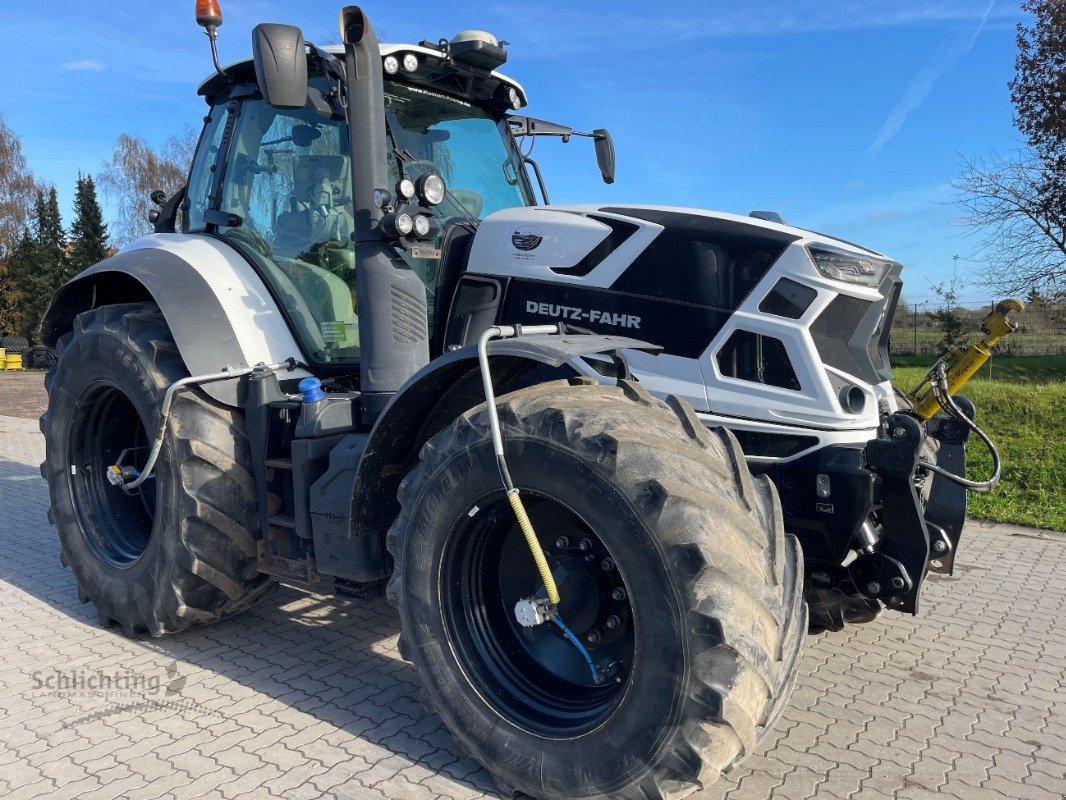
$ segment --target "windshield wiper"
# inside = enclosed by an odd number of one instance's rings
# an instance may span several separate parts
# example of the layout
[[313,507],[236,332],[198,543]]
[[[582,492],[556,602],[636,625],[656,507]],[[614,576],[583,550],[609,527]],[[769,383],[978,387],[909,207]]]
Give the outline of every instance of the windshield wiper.
[[[478,218],[457,198],[452,193],[445,182],[445,199],[448,200],[464,219],[468,223],[475,227],[479,224]],[[429,163],[429,162],[416,158],[408,149],[400,149],[394,146],[393,151],[401,165],[401,172],[404,178],[408,178],[407,172],[403,166],[414,163]]]

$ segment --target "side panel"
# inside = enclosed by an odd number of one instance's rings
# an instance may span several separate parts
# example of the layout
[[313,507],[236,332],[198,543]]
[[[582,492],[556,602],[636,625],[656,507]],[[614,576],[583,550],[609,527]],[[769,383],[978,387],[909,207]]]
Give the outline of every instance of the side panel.
[[[260,363],[277,363],[289,358],[302,359],[301,351],[266,286],[242,257],[218,239],[194,234],[154,234],[135,241],[116,255],[89,268],[65,285],[54,297],[42,326],[45,342],[52,345],[72,327],[75,316],[97,304],[96,284],[121,275],[129,276],[143,286],[164,313],[184,362],[192,375],[215,372],[226,366],[248,366]],[[239,405],[236,380],[207,384],[202,388],[217,401],[230,405]],[[296,379],[309,374],[299,369],[288,376]]]

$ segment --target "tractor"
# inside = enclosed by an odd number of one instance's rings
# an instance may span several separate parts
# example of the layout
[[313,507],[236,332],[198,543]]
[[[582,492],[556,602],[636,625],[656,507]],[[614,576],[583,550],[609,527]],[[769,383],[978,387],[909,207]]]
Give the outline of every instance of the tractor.
[[[293,26],[263,23],[252,30],[252,58],[222,68],[215,44],[222,16],[215,0],[197,0],[197,20],[209,37],[216,71],[198,88],[208,107],[186,186],[170,196],[156,192],[152,233],[81,273],[55,294],[42,327],[43,341],[59,350],[42,422],[52,521],[81,599],[128,636],[172,634],[242,612],[279,584],[360,598],[387,595],[401,622],[398,652],[418,670],[424,704],[444,720],[459,750],[482,762],[506,794],[550,798],[678,798],[707,785],[754,750],[789,702],[807,633],[870,620],[883,608],[913,613],[926,575],[950,571],[961,533],[967,489],[990,487],[965,477],[964,442],[976,427],[972,404],[952,395],[988,350],[947,358],[910,397],[892,390],[886,344],[902,267],[877,253],[755,213],[750,217],[656,206],[553,206],[527,143],[537,137],[591,139],[603,181],[614,181],[615,151],[607,130],[582,131],[520,114],[528,102],[522,86],[499,71],[508,58],[504,42],[481,30],[412,45],[381,45],[365,12],[352,5],[340,10],[340,46],[315,46]],[[987,344],[1010,328],[1004,307],[992,321]]]

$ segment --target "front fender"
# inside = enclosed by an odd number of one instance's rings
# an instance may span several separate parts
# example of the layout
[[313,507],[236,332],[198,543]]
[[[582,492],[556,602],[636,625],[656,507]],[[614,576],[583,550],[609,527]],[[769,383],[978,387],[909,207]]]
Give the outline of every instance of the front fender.
[[[413,466],[424,443],[459,416],[484,401],[476,346],[471,345],[448,353],[436,359],[409,379],[383,410],[373,429],[357,471],[353,489],[351,515],[353,536],[384,535],[400,510],[396,495],[400,483]],[[630,349],[659,353],[660,347],[627,337],[591,335],[566,335],[562,336],[529,336],[489,342],[490,364],[496,390],[500,394],[531,384],[578,374],[566,365],[575,358]]]
[[[53,347],[72,327],[77,314],[104,304],[154,300],[164,315],[183,361],[192,375],[215,372],[226,366],[251,366],[258,363],[278,363],[292,357],[300,362],[302,353],[285,320],[262,280],[243,258],[219,239],[193,234],[154,234],[133,242],[117,254],[83,271],[56,293],[42,323],[43,342]],[[240,405],[238,379],[205,384],[202,389],[217,401],[232,406]],[[305,377],[308,373],[298,370],[288,377]]]

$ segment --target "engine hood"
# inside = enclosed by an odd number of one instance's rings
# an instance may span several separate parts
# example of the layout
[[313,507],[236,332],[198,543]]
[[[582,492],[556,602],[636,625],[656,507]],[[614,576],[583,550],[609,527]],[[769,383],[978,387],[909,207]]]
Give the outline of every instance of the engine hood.
[[480,225],[471,248],[467,271],[494,275],[513,274],[553,281],[592,282],[601,286],[610,286],[635,259],[644,250],[666,230],[682,235],[687,231],[704,240],[709,236],[764,243],[772,247],[822,243],[860,255],[886,257],[874,251],[832,237],[791,226],[727,213],[680,207],[624,205],[573,205],[506,209],[488,216]]

